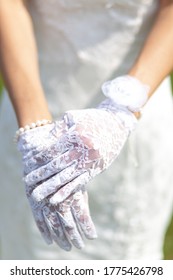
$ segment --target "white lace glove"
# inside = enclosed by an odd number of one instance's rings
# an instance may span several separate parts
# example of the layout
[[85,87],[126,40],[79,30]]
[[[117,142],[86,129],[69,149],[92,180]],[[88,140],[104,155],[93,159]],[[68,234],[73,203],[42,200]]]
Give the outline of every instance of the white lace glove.
[[[80,189],[80,187],[86,184],[98,174],[102,172],[109,167],[119,154],[123,147],[130,133],[135,127],[137,121],[132,111],[138,111],[145,104],[147,97],[148,87],[142,84],[137,80],[129,76],[124,76],[118,78],[103,85],[103,93],[109,97],[97,107],[99,108],[69,111],[65,114],[63,118],[68,127],[68,131],[59,138],[57,142],[46,150],[33,157],[29,164],[33,165],[34,163],[40,161],[42,164],[39,169],[33,171],[25,177],[25,184],[32,187],[34,181],[38,186],[32,191],[32,197],[38,202],[43,200],[44,198],[49,197],[51,205],[56,205],[66,199],[73,193]],[[56,151],[60,146],[62,151],[58,157]],[[49,156],[54,159],[48,162],[47,159]],[[56,159],[54,156],[56,153]]]
[[51,234],[52,239],[63,249],[67,251],[71,250],[73,244],[77,249],[82,249],[84,246],[83,236],[89,239],[93,239],[97,237],[94,225],[91,219],[89,211],[88,202],[88,198],[86,190],[82,189],[70,196],[63,202],[55,206],[53,206],[47,201],[46,205],[41,209],[47,226]]
[[[72,244],[78,248],[82,248],[84,246],[83,235],[90,239],[96,238],[96,233],[95,228],[90,216],[87,198],[87,194],[85,190],[81,190],[75,194],[69,197],[67,201],[56,206],[52,206],[47,199],[37,202],[31,195],[34,189],[38,185],[34,184],[30,186],[26,184],[26,194],[28,199],[37,225],[43,237],[48,244],[52,243],[54,240],[63,250],[71,250]],[[30,165],[30,160],[41,152],[53,145],[57,140],[61,134],[65,133],[67,128],[65,122],[61,121],[50,124],[29,130],[21,134],[18,140],[18,150],[22,153],[24,176],[25,176],[35,169],[39,168],[42,162],[38,160],[38,162]],[[61,146],[60,145],[56,151],[57,157],[62,151]],[[49,156],[45,159],[49,161],[53,159]],[[68,147],[63,145],[63,149],[67,151]],[[44,181],[42,177],[42,184]]]

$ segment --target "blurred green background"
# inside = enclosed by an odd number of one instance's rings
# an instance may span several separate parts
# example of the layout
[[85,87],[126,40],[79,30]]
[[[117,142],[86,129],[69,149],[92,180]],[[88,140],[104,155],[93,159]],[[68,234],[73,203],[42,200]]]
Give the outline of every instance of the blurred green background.
[[[173,260],[173,216],[167,231],[166,233],[164,245],[164,255],[166,260]],[[0,100],[2,96],[3,83],[1,77],[0,78]],[[172,87],[172,93],[173,91],[173,74],[171,75]]]

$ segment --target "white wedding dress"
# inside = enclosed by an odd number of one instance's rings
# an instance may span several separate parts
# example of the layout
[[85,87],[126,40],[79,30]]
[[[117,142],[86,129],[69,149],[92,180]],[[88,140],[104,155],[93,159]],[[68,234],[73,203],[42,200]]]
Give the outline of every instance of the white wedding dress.
[[[173,107],[169,79],[166,79],[144,108],[143,116],[139,122],[137,129],[130,137],[119,157],[108,170],[94,179],[88,186],[91,214],[97,228],[98,238],[92,241],[86,241],[85,249],[79,250],[74,248],[71,252],[65,252],[55,245],[48,246],[44,242],[34,222],[25,194],[22,178],[22,168],[20,156],[13,141],[13,136],[17,127],[15,116],[7,94],[5,93],[2,101],[0,113],[0,180],[1,184],[0,197],[0,253],[2,259],[159,259],[163,258],[162,248],[165,234],[172,213],[173,197],[173,174],[172,170],[173,162]],[[155,0],[93,0],[30,0],[27,5],[33,19],[34,30],[38,46],[41,78],[50,109],[56,119],[67,110],[85,108],[97,105],[105,97],[101,94],[100,87],[105,81],[126,73],[134,62],[153,23],[158,7],[159,1]]]

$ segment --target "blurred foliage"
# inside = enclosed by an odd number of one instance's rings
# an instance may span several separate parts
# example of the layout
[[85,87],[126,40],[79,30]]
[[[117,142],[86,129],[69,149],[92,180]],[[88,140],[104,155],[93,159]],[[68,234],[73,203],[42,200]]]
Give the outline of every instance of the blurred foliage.
[[172,71],[171,77],[171,81],[172,89],[172,94],[173,92],[173,73]]
[[3,86],[3,82],[0,74],[0,98],[1,100]]
[[[164,255],[166,260],[173,260],[173,216],[169,226],[165,237],[164,248]],[[173,94],[173,74],[172,72],[171,76],[172,92]]]
[[164,258],[167,260],[173,260],[173,216],[169,226],[165,237],[164,248]]

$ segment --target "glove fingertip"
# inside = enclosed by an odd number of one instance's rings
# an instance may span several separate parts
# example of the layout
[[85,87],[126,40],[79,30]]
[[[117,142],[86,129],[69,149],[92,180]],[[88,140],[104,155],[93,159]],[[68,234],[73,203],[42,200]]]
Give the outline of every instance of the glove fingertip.
[[95,234],[91,235],[90,234],[86,234],[86,238],[90,240],[93,240],[98,238],[98,236],[96,232]]
[[49,201],[52,206],[56,206],[58,204],[57,200],[53,197],[55,196],[51,197]]
[[51,205],[55,206],[63,202],[72,194],[73,194],[73,190],[71,191],[69,191],[65,193],[62,191],[61,193],[61,189],[59,192],[54,194],[50,199],[49,201]]
[[98,237],[97,233],[95,229],[92,230],[94,231],[89,230],[91,231],[86,231],[86,229],[84,233],[86,238],[92,240],[98,238]]

